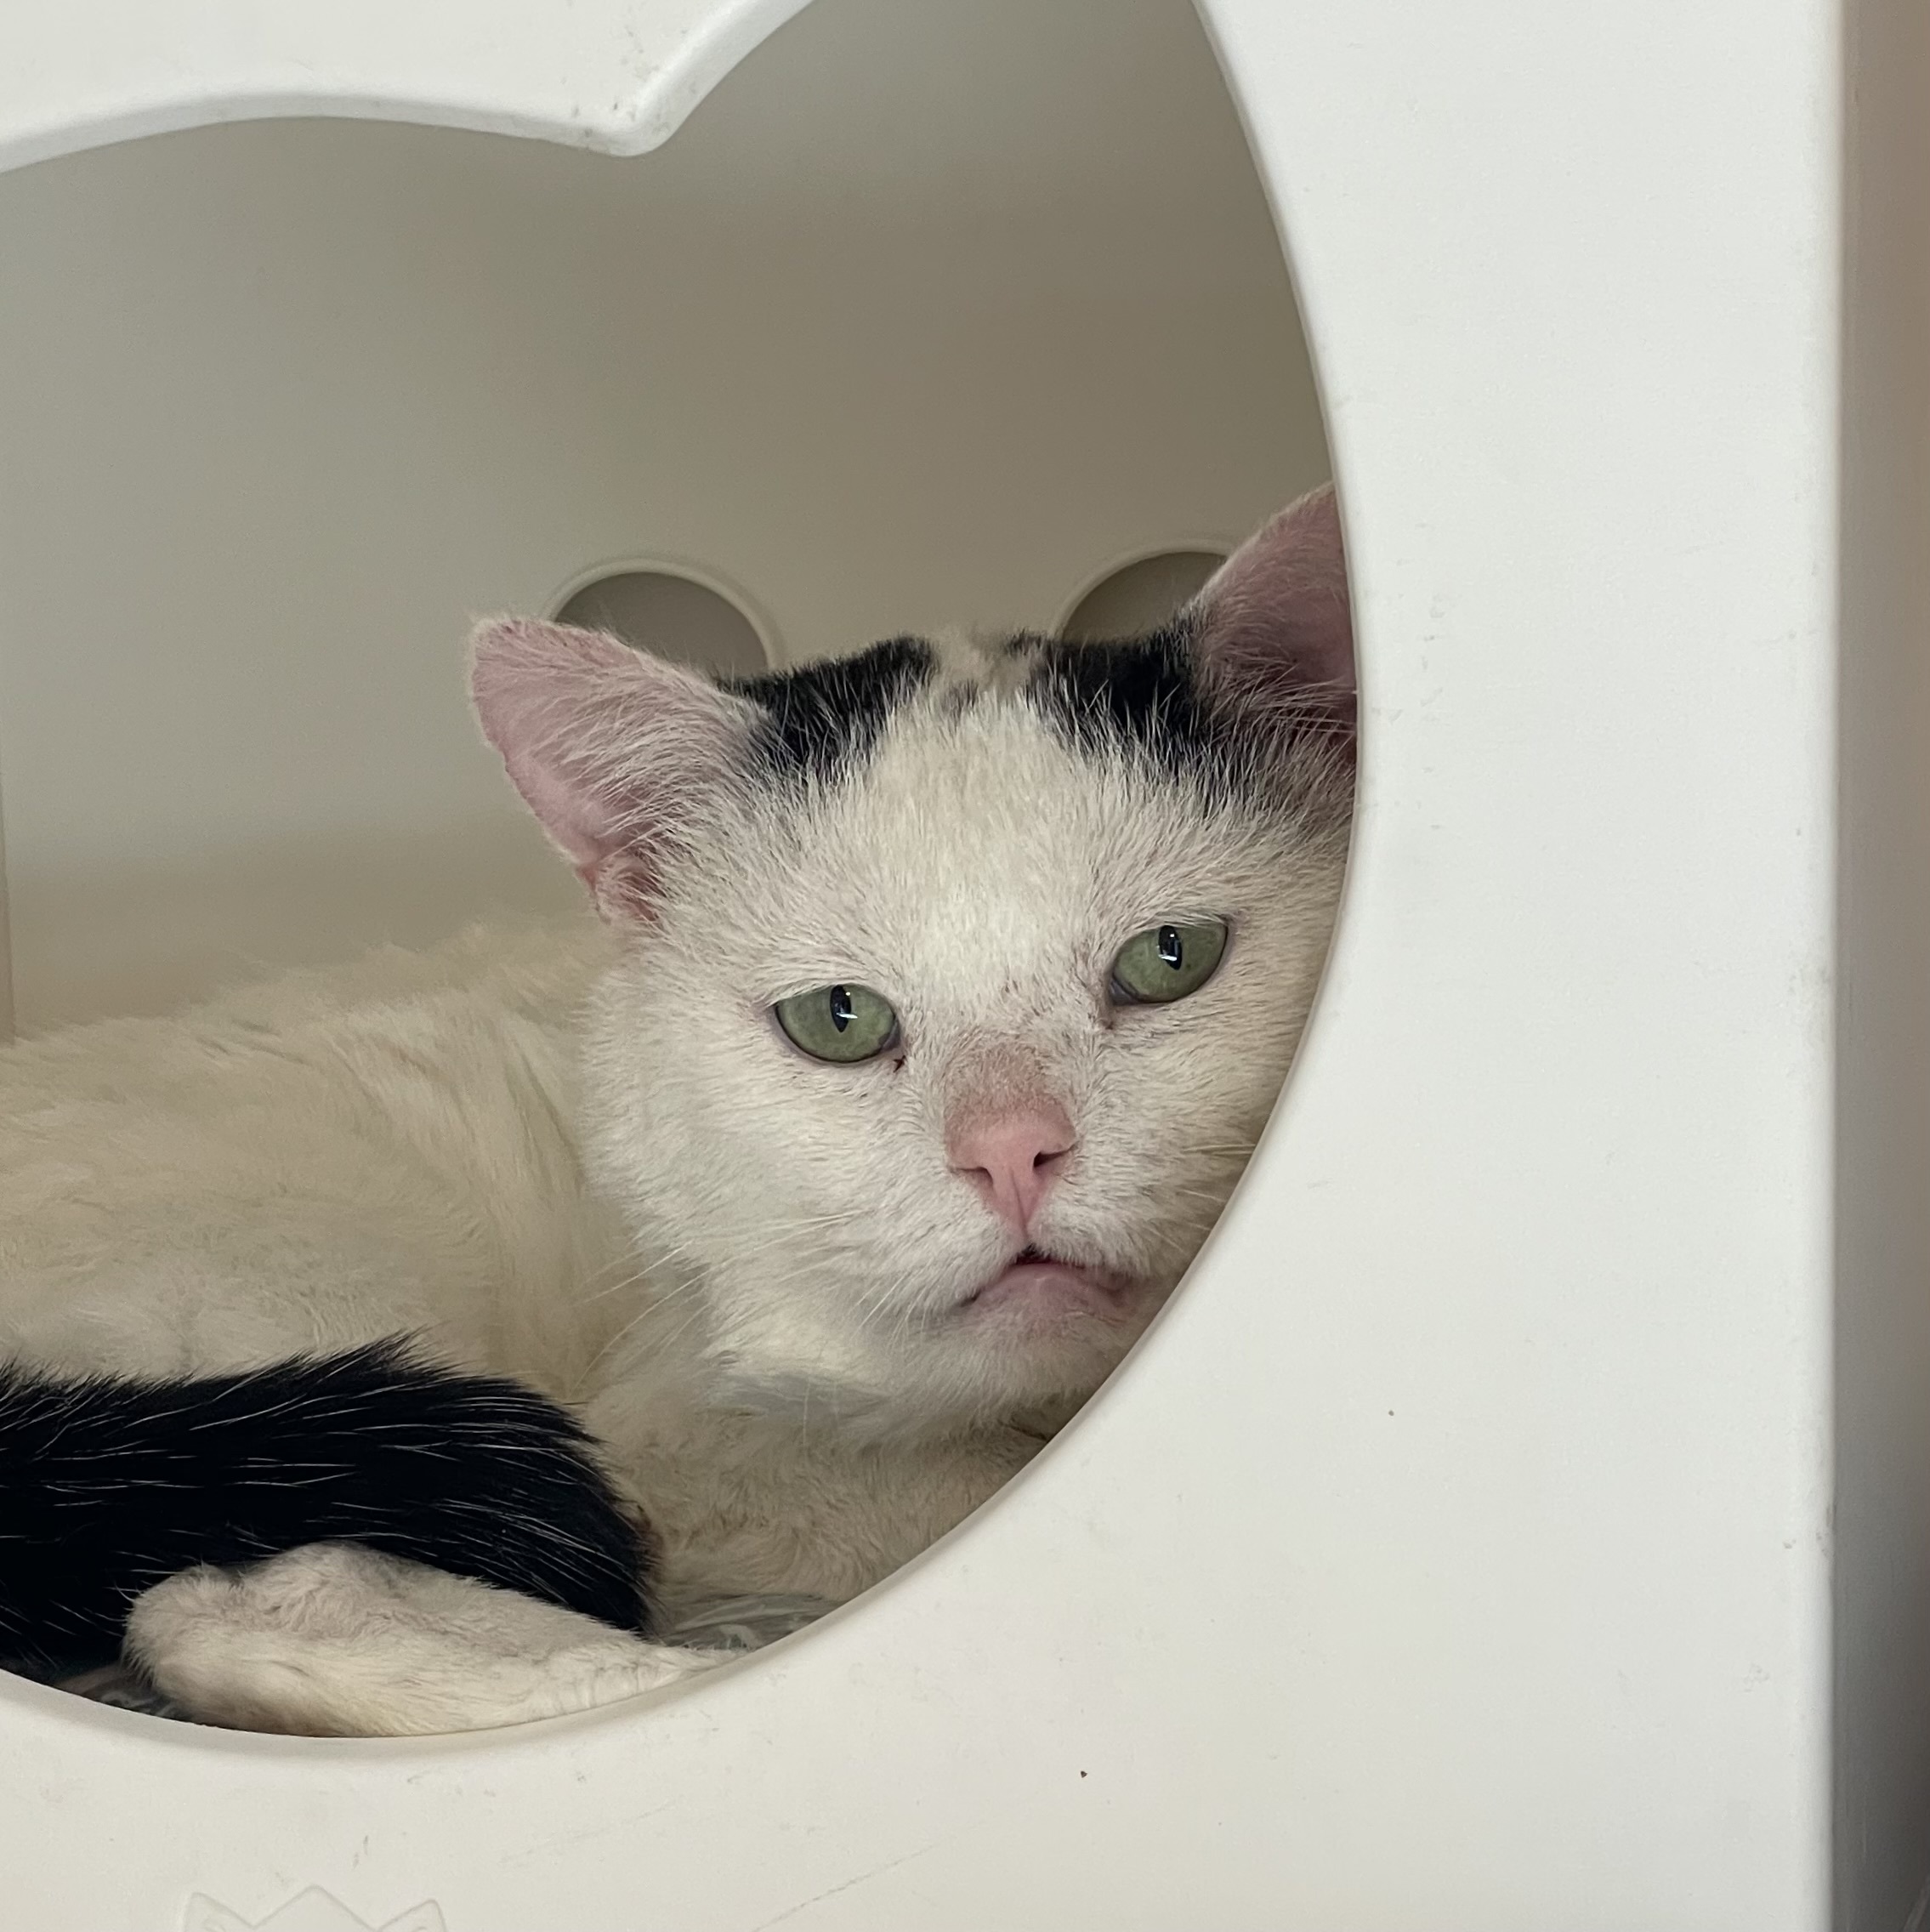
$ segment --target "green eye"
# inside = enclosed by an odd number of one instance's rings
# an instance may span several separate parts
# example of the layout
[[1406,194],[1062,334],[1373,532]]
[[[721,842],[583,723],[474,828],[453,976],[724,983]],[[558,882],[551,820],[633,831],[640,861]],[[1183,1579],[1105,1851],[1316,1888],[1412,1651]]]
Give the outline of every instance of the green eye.
[[793,1043],[811,1057],[832,1063],[856,1063],[874,1058],[895,1043],[898,1033],[897,1015],[888,1003],[870,989],[858,986],[835,985],[819,988],[779,1001],[774,1009],[780,1026]]
[[1189,996],[1201,986],[1213,975],[1225,952],[1229,932],[1224,922],[1211,920],[1195,923],[1161,924],[1136,935],[1125,944],[1112,963],[1110,992],[1117,1003],[1167,1003]]

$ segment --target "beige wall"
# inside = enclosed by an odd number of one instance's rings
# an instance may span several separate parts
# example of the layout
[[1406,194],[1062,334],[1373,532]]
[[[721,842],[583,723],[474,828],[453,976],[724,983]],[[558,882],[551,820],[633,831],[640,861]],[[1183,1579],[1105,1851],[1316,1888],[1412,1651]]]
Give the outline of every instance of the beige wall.
[[395,127],[315,122],[219,128],[77,156],[0,179],[0,758],[16,1011],[22,1029],[191,997],[248,963],[330,957],[384,937],[420,941],[483,909],[568,904],[572,890],[476,743],[460,696],[460,639],[472,612],[540,606],[599,559],[656,556],[692,563],[742,590],[794,659],[956,619],[1048,622],[1111,560],[1171,540],[1233,537],[1326,469],[1314,399],[1284,268],[1233,112],[1189,5],[819,0],[729,81],[661,154],[620,162],[532,144]]

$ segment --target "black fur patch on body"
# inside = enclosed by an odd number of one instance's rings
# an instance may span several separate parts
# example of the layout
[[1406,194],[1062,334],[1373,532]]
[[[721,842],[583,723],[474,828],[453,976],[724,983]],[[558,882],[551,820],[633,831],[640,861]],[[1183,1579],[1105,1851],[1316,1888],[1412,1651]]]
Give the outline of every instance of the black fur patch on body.
[[62,1378],[0,1364],[0,1654],[62,1658],[97,1653],[117,1645],[132,1598],[171,1575],[200,1564],[232,1565],[321,1541],[342,1540],[524,1593],[631,1630],[644,1628],[646,1550],[594,1460],[582,1426],[559,1406],[514,1382],[434,1367],[395,1340],[325,1358],[300,1358],[254,1372],[169,1381],[117,1377]]
[[758,748],[771,767],[784,776],[832,779],[868,754],[891,711],[922,687],[931,676],[935,660],[931,645],[918,638],[901,637],[881,642],[854,656],[724,684],[725,687],[763,707],[767,721]]

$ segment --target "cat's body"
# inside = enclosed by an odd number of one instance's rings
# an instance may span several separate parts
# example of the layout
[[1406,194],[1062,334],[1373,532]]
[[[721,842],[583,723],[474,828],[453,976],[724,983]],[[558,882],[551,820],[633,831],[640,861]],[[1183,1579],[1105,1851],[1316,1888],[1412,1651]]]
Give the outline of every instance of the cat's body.
[[841,1600],[888,1572],[990,1494],[1044,1440],[1045,1428],[970,1429],[928,1445],[918,1431],[841,1427],[836,1390],[775,1408],[718,1401],[675,1270],[645,1270],[620,1213],[588,1185],[579,1135],[582,1019],[616,949],[589,914],[531,930],[478,929],[426,953],[381,952],[350,968],[288,975],[177,1016],[80,1026],[9,1053],[0,1100],[0,1360],[71,1374],[207,1375],[412,1334],[440,1361],[514,1377],[586,1414],[625,1487],[644,1498],[659,1551],[656,1595],[669,1614],[692,1599],[765,1591]]
[[330,1351],[400,1332],[421,1333],[446,1358],[475,1368],[508,1366],[549,1394],[580,1396],[591,1361],[621,1323],[613,1298],[586,1304],[582,1286],[623,1250],[615,1219],[588,1200],[569,1124],[578,1105],[575,1026],[610,944],[588,918],[579,925],[524,934],[477,932],[423,955],[388,951],[343,969],[294,975],[242,990],[177,1017],[97,1022],[11,1048],[0,1088],[0,1357],[66,1370],[180,1374],[256,1365],[301,1350]]
[[[1269,526],[1172,631],[1132,647],[894,643],[847,664],[726,690],[584,634],[508,622],[479,644],[475,690],[485,730],[605,917],[552,932],[486,935],[238,993],[176,1020],[101,1023],[0,1057],[0,1359],[65,1374],[207,1375],[409,1334],[436,1361],[516,1378],[582,1414],[615,1480],[648,1518],[663,1604],[746,1591],[846,1599],[922,1549],[1014,1473],[1115,1363],[1179,1279],[1262,1127],[1305,1019],[1337,897],[1349,797],[1348,631],[1337,526],[1325,492]],[[694,1660],[557,1608],[338,1545],[162,1584],[136,1606],[129,1645],[173,1694],[215,1719],[305,1730],[418,1730],[541,1715],[672,1680]]]

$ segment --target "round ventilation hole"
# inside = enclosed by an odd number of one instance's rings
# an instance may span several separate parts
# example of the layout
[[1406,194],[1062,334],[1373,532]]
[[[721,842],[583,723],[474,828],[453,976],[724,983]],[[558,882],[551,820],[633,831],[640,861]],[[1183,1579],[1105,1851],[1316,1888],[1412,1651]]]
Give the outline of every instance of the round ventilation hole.
[[580,584],[565,597],[553,614],[559,622],[610,632],[634,647],[723,676],[755,676],[769,669],[772,658],[758,626],[723,592],[695,578],[660,568],[629,567],[610,570]]
[[1059,627],[1059,635],[1070,642],[1131,637],[1157,628],[1177,613],[1207,581],[1224,560],[1224,553],[1198,548],[1185,548],[1158,552],[1131,561],[1109,572],[1083,593]]

